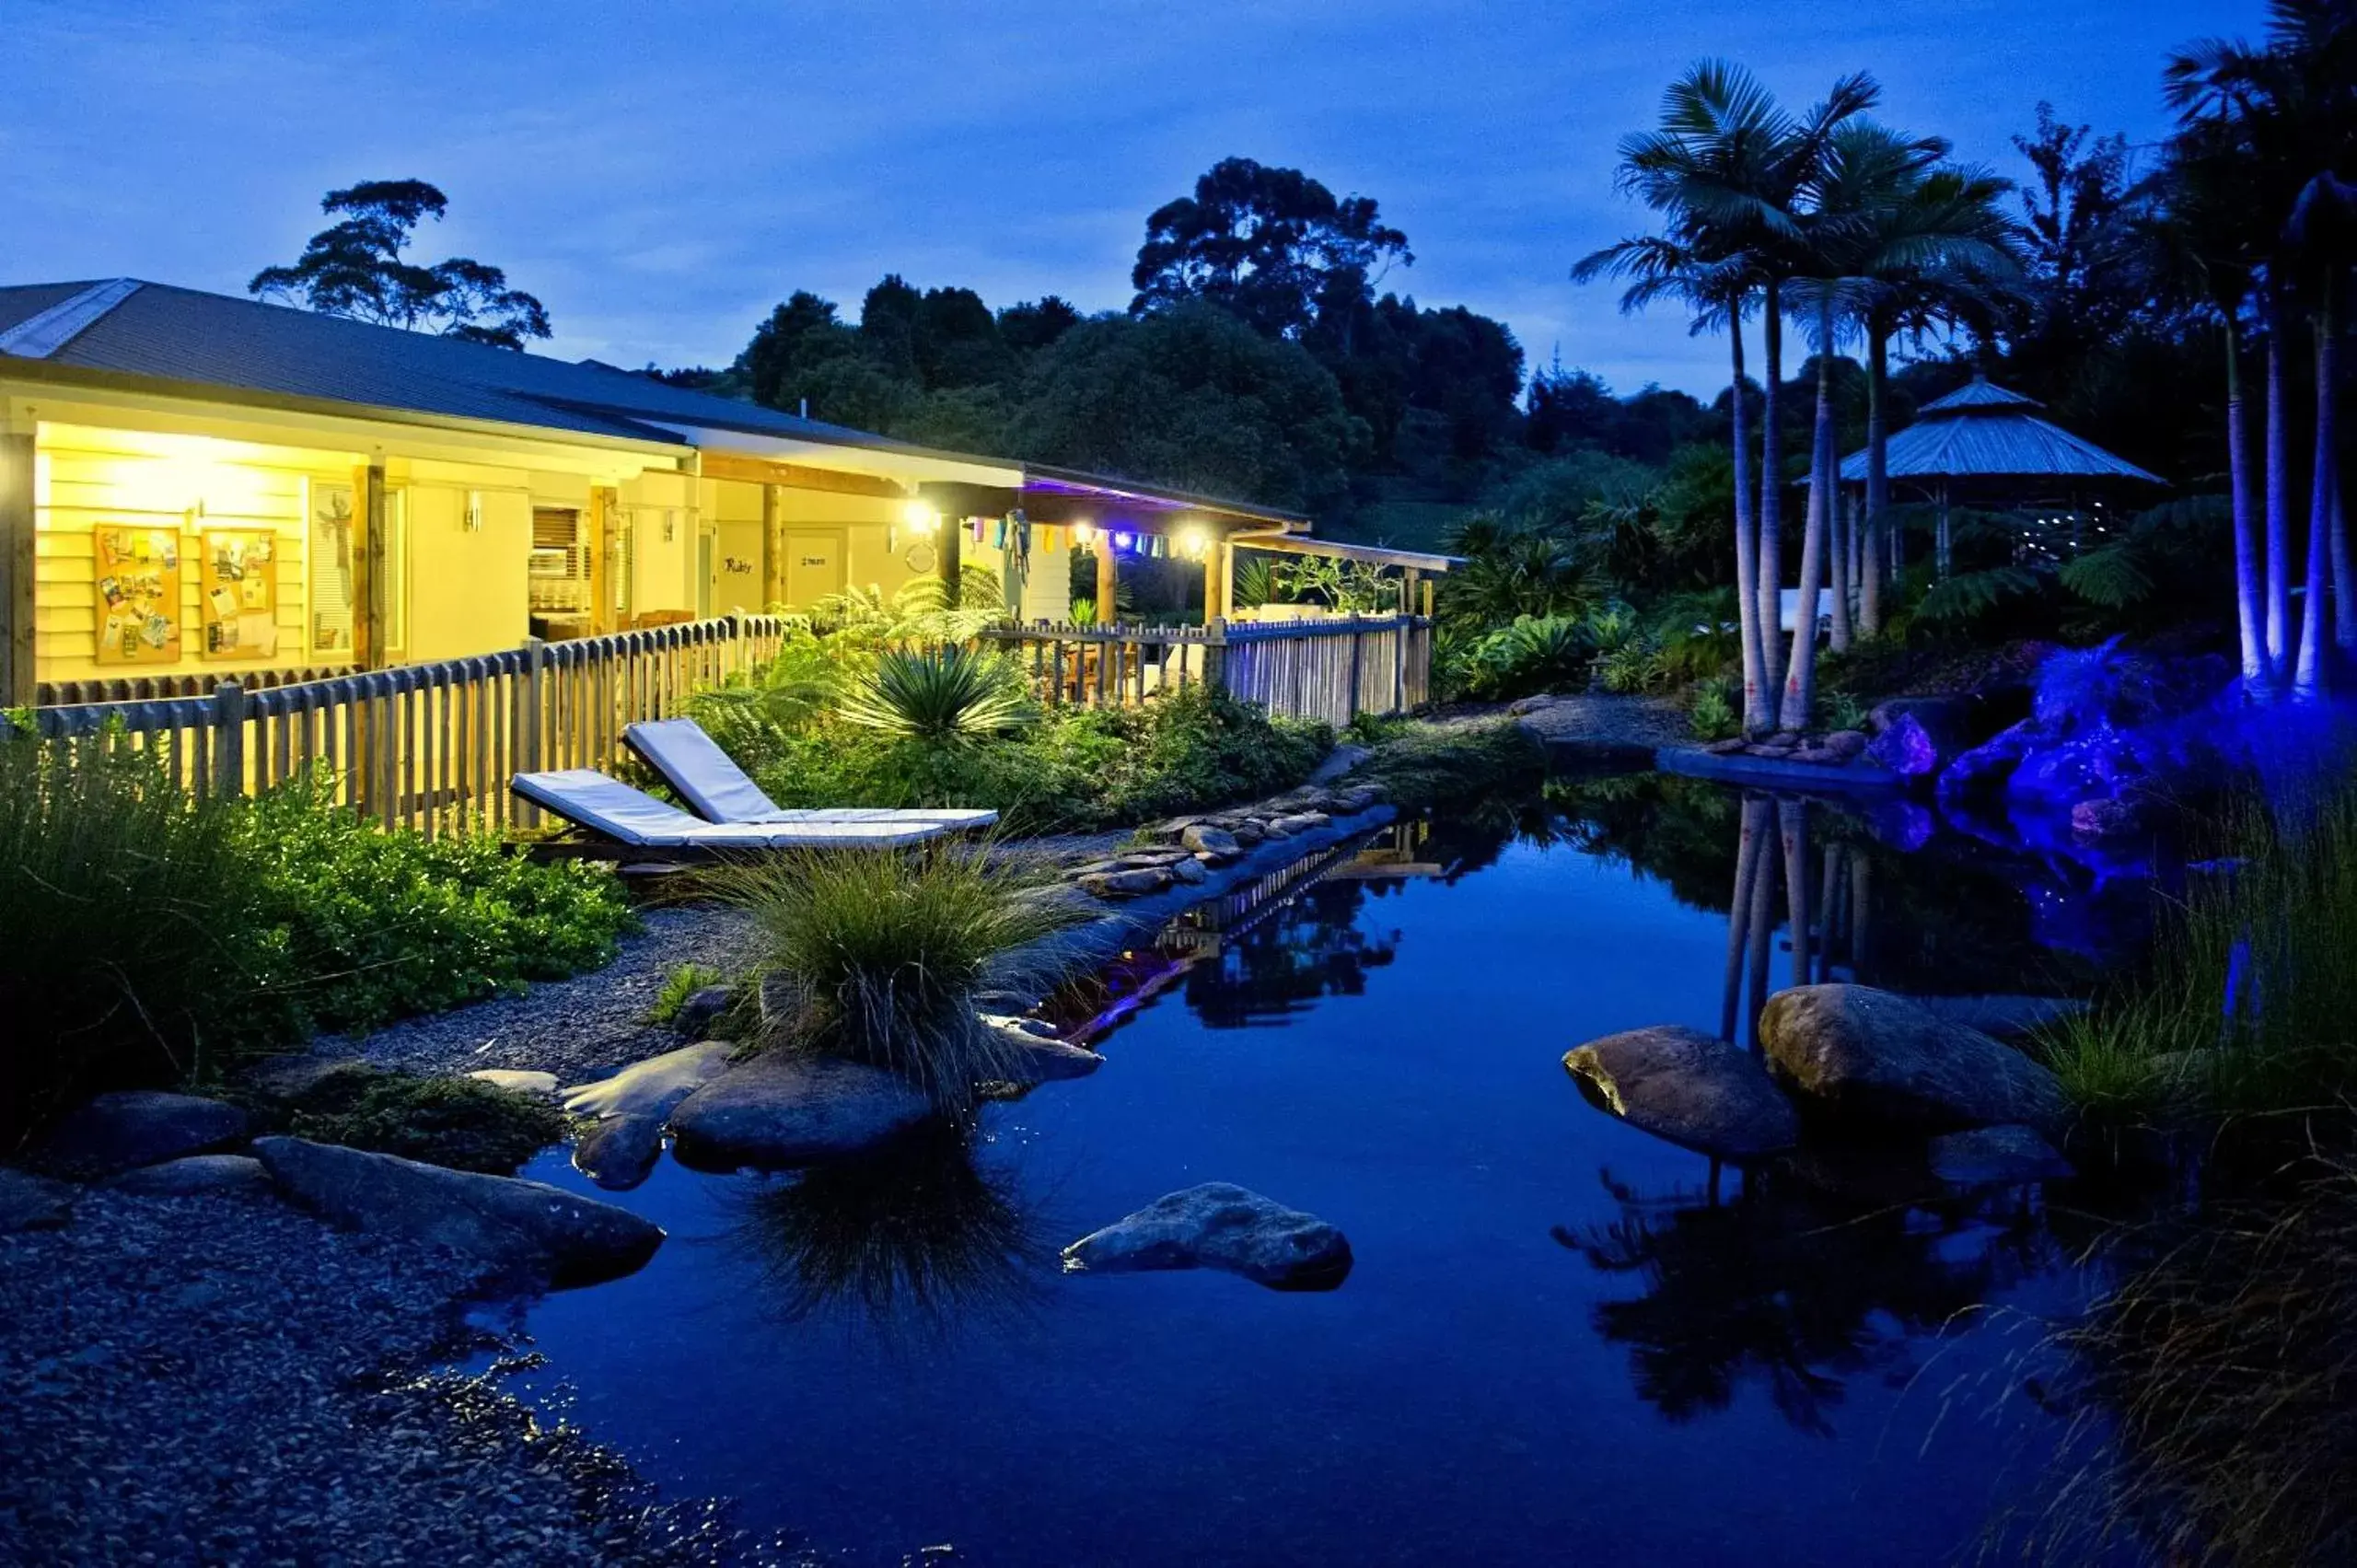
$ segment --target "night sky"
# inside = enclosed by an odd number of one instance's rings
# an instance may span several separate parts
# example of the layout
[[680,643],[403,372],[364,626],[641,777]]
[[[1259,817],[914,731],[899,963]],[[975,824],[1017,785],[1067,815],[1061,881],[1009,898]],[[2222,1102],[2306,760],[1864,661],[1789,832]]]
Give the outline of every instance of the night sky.
[[635,365],[726,362],[772,303],[800,286],[856,308],[881,273],[977,288],[993,307],[1052,291],[1090,310],[1122,307],[1145,214],[1229,154],[1305,168],[1339,192],[1376,195],[1418,260],[1384,282],[1429,304],[1462,303],[1508,321],[1537,366],[1557,352],[1629,391],[1648,379],[1702,392],[1722,383],[1723,346],[1689,340],[1675,317],[1622,321],[1608,291],[1566,281],[1576,256],[1648,222],[1609,189],[1617,136],[1651,122],[1664,83],[1700,56],[1744,62],[1796,108],[1847,69],[1876,73],[1891,122],[1952,137],[1961,157],[2024,173],[2007,140],[2047,98],[2068,118],[2149,143],[2165,130],[2157,77],[2165,49],[2199,35],[2258,30],[2260,0],[1943,0],[1495,4],[902,4],[234,5],[195,0],[7,0],[0,14],[0,152],[9,217],[0,227],[0,283],[129,275],[237,294],[258,267],[291,260],[319,226],[319,194],[362,178],[424,177],[450,193],[452,215],[423,237],[424,261],[464,253],[500,265],[549,306],[557,336],[542,352]]

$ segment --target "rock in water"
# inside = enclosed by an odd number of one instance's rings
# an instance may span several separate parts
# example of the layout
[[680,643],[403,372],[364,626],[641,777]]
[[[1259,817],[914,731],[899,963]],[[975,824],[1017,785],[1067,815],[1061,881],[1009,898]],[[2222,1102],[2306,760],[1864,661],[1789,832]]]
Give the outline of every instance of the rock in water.
[[661,1155],[664,1122],[660,1115],[633,1114],[608,1118],[594,1124],[577,1142],[571,1160],[575,1168],[602,1189],[626,1191],[644,1182]]
[[69,1222],[76,1190],[67,1184],[6,1167],[0,1167],[0,1235],[25,1230],[61,1228]]
[[1353,1261],[1346,1237],[1333,1225],[1236,1185],[1214,1182],[1174,1192],[1062,1249],[1066,1272],[1115,1272],[1216,1267],[1280,1290],[1329,1290],[1340,1286]]
[[1243,854],[1243,846],[1233,832],[1208,823],[1194,823],[1183,829],[1179,841],[1187,850],[1222,859],[1232,859]]
[[693,1168],[725,1173],[746,1167],[767,1170],[797,1168],[866,1151],[920,1124],[934,1109],[926,1095],[888,1071],[839,1059],[786,1051],[773,1051],[727,1071],[686,1098],[672,1114],[676,1158]]
[[1739,1160],[1757,1157],[1792,1147],[1799,1139],[1799,1118],[1759,1061],[1743,1050],[1689,1028],[1664,1026],[1615,1033],[1568,1051],[1562,1062],[1589,1099],[1640,1130],[1719,1158]]
[[661,1228],[633,1214],[534,1181],[455,1170],[386,1155],[274,1135],[255,1141],[254,1151],[283,1194],[297,1205],[340,1226],[441,1247],[493,1265],[507,1276],[556,1286],[588,1284],[625,1275],[644,1265],[665,1238]]
[[2076,1174],[2071,1163],[2036,1132],[2026,1126],[2000,1125],[1945,1134],[1931,1139],[1926,1152],[1930,1170],[1942,1180],[1958,1187],[2009,1186],[2040,1180],[2067,1179]]
[[690,1095],[726,1071],[735,1047],[726,1041],[706,1041],[641,1061],[607,1079],[563,1090],[563,1109],[570,1114],[600,1118],[647,1114],[659,1121]]
[[252,1196],[269,1193],[272,1184],[267,1172],[257,1158],[240,1155],[209,1155],[189,1156],[135,1169],[112,1179],[108,1185],[115,1190],[150,1196],[189,1196],[220,1194]]
[[485,1069],[467,1073],[465,1076],[513,1093],[529,1096],[554,1097],[559,1091],[558,1081],[554,1074],[542,1071],[506,1069]]
[[184,1095],[146,1090],[101,1094],[62,1119],[44,1144],[40,1163],[58,1174],[89,1181],[186,1156],[230,1148],[243,1142],[250,1127],[247,1112],[225,1102]]
[[1773,1073],[1804,1100],[1804,1110],[1864,1135],[1938,1132],[2018,1122],[2051,1134],[2067,1120],[2068,1105],[2059,1081],[2046,1068],[1983,1033],[1948,1021],[1901,995],[1852,984],[1821,984],[1791,988],[1771,997],[1760,1016],[1760,1035]]
[[1092,1074],[1103,1065],[1104,1058],[1097,1052],[1019,1026],[1014,1020],[999,1020],[985,1016],[982,1023],[993,1032],[992,1076],[1024,1086],[1077,1078]]

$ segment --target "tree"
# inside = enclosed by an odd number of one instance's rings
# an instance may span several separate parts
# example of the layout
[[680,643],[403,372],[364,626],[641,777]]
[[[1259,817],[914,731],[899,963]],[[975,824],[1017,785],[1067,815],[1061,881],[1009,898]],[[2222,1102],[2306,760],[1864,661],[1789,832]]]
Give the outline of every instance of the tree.
[[1299,345],[1265,338],[1223,309],[1197,302],[1157,310],[1141,319],[1109,317],[1086,320],[1066,331],[1031,361],[1009,423],[1013,455],[1210,494],[1312,510],[1336,504],[1347,492],[1349,465],[1365,450],[1366,427],[1345,410],[1333,377]]
[[1375,199],[1354,195],[1338,199],[1326,186],[1297,169],[1267,167],[1247,157],[1223,159],[1197,180],[1191,196],[1178,198],[1155,210],[1147,219],[1147,235],[1133,269],[1133,313],[1141,315],[1194,299],[1219,305],[1266,335],[1299,339],[1316,323],[1322,307],[1332,309],[1335,284],[1350,297],[1366,297],[1372,282],[1388,263],[1412,264],[1404,233],[1382,223]]
[[448,201],[440,189],[420,180],[369,180],[327,193],[320,209],[343,219],[312,237],[294,264],[264,268],[249,282],[249,292],[256,296],[286,300],[319,312],[520,351],[526,339],[547,339],[552,333],[545,308],[535,296],[509,285],[503,270],[468,258],[452,258],[427,267],[406,260],[405,253],[422,219],[444,217]]

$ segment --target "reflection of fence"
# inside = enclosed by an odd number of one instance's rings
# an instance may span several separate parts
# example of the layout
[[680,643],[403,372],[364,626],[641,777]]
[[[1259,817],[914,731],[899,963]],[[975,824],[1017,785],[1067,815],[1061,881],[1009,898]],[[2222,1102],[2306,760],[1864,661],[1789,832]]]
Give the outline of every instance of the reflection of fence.
[[1247,933],[1283,903],[1312,885],[1347,874],[1371,853],[1399,854],[1412,840],[1417,823],[1401,821],[1298,858],[1223,895],[1175,915],[1156,939],[1156,947],[1168,953],[1204,956],[1219,951],[1225,942]]
[[1091,707],[1133,705],[1157,693],[1207,681],[1279,714],[1343,725],[1359,714],[1402,713],[1430,699],[1431,621],[1423,617],[1389,616],[1277,622],[1214,622],[1207,627],[1160,628],[1131,625],[1001,627],[985,634],[1007,645],[1028,670],[1042,701]]
[[496,654],[259,688],[233,679],[203,694],[81,703],[34,710],[41,733],[58,738],[106,736],[159,757],[170,776],[197,794],[251,793],[323,764],[335,773],[336,798],[384,824],[435,831],[502,827],[538,819],[530,807],[511,800],[507,780],[515,771],[611,765],[625,724],[677,714],[691,692],[774,656],[784,629],[784,618],[741,616],[571,641],[540,643]]

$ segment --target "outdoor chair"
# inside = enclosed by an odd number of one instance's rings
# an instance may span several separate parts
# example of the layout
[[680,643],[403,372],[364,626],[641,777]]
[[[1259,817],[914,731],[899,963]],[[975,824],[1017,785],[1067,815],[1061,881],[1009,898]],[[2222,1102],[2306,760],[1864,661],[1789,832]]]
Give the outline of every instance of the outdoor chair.
[[981,822],[807,818],[778,822],[712,823],[679,810],[593,769],[517,773],[510,784],[516,795],[598,836],[612,848],[653,852],[651,858],[673,859],[714,856],[729,852],[812,848],[905,846],[941,837],[962,826],[980,826],[995,819],[995,813],[967,813]]
[[697,813],[711,823],[737,825],[897,824],[958,831],[990,826],[998,815],[991,810],[834,807],[787,809],[778,807],[693,719],[680,718],[634,723],[624,727],[623,739]]

